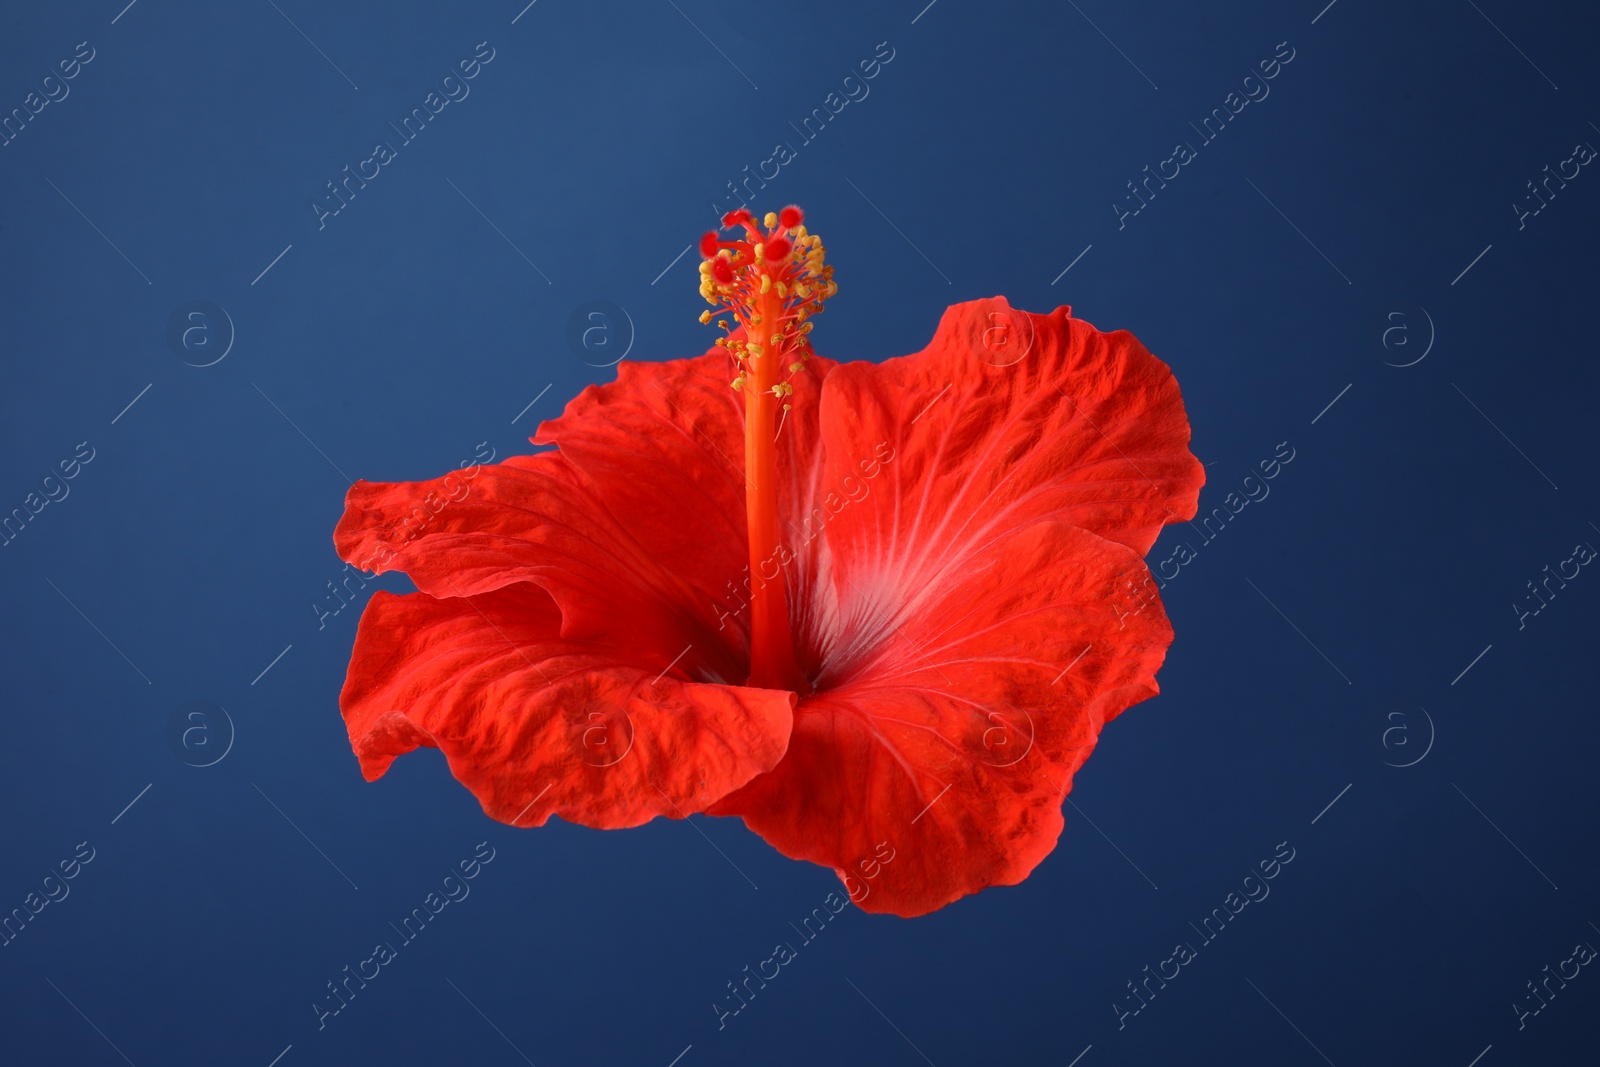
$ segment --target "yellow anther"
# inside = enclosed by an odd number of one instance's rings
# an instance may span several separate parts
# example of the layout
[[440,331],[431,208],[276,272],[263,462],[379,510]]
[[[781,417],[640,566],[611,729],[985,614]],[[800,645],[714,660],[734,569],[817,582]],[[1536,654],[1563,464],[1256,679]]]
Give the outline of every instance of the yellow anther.
[[[700,266],[700,290],[712,310],[699,314],[701,324],[709,323],[717,312],[727,316],[715,321],[726,335],[715,342],[738,364],[731,386],[736,392],[763,393],[785,401],[794,395],[794,386],[785,378],[804,372],[813,349],[809,340],[810,318],[823,308],[823,301],[837,292],[832,267],[825,264],[823,241],[801,224],[784,230],[781,213],[768,211],[762,220],[765,230],[748,225],[749,245],[740,249],[724,247]],[[788,241],[788,254],[768,262],[773,240]],[[732,268],[731,274],[718,261]],[[764,325],[764,316],[774,320]]]

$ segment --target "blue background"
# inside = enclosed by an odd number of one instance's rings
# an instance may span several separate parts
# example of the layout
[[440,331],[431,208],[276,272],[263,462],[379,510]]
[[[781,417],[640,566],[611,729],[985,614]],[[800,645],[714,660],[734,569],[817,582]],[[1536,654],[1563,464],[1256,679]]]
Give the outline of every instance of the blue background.
[[[1600,180],[1586,168],[1534,216],[1527,183],[1599,138],[1591,10],[1550,2],[1035,4],[543,0],[387,5],[77,0],[5,7],[0,112],[10,113],[84,40],[95,56],[0,152],[0,508],[9,513],[84,441],[94,456],[0,553],[6,705],[0,760],[0,912],[18,907],[84,841],[95,858],[0,951],[0,1060],[29,1064],[733,1064],[1558,1063],[1593,1056],[1600,978],[1583,971],[1535,1016],[1526,985],[1599,936],[1593,612],[1600,580],[1585,570],[1520,626],[1515,605],[1580,542],[1598,543],[1593,313]],[[1170,528],[1149,558],[1197,550],[1162,593],[1178,634],[1155,697],[1112,724],[1074,785],[1061,844],[1023,886],[991,890],[913,922],[847,910],[722,1031],[709,1005],[838,885],[830,871],[786,860],[733,820],[660,821],[629,833],[497,825],[426,751],[363,783],[336,706],[360,602],[318,622],[347,478],[428,478],[489,447],[510,455],[631,340],[633,359],[681,358],[707,347],[689,244],[779,140],[799,151],[750,207],[803,203],[842,284],[815,336],[825,355],[875,360],[920,349],[947,303],[1000,293],[1038,312],[1066,303],[1100,328],[1130,328],[1176,369],[1208,476],[1205,512],[1286,441],[1294,461],[1213,540]],[[483,840],[495,859],[395,962],[320,1030],[312,1006]],[[454,102],[321,229],[311,204],[485,40],[495,56]],[[1295,57],[1181,174],[1120,226],[1116,203],[1283,41]],[[1190,931],[1283,841],[1295,858],[1212,945]],[[791,130],[883,41],[894,56],[811,144]],[[1199,956],[1136,1015],[1128,985],[1187,939]],[[573,311],[593,300],[614,305],[599,349],[568,344]],[[199,299],[216,304],[185,348],[167,328]]]

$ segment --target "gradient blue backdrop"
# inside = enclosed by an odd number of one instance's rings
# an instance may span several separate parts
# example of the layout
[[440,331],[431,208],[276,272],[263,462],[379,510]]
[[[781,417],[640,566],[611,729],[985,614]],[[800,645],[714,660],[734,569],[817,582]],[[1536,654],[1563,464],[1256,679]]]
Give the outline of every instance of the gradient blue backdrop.
[[[1585,570],[1521,625],[1512,604],[1598,530],[1593,296],[1600,182],[1585,166],[1535,216],[1528,185],[1599,137],[1592,6],[1483,0],[1028,4],[538,0],[448,4],[56,0],[3,6],[0,115],[22,107],[0,150],[0,511],[63,491],[0,550],[6,702],[0,761],[0,913],[21,907],[63,860],[77,876],[0,948],[0,1059],[9,1064],[995,1064],[1548,1064],[1593,1056],[1600,978],[1581,971],[1535,1016],[1528,987],[1599,934],[1593,670],[1600,579]],[[800,151],[750,206],[805,205],[842,285],[814,336],[827,356],[876,359],[920,349],[947,304],[988,294],[1134,331],[1177,371],[1207,470],[1206,511],[1285,441],[1296,458],[1214,541],[1169,529],[1150,561],[1196,549],[1163,593],[1178,633],[1155,697],[1114,723],[1075,783],[1061,844],[1023,886],[989,891],[914,922],[846,911],[721,1031],[711,1005],[837,885],[831,872],[784,859],[733,820],[662,821],[624,834],[491,823],[432,752],[403,759],[376,785],[361,781],[336,706],[360,603],[318,622],[346,480],[431,477],[487,448],[512,454],[618,351],[569,345],[569,319],[589,300],[612,304],[606,338],[651,361],[704,350],[690,243],[780,140]],[[482,841],[495,851],[470,888],[320,1031],[313,1005]],[[335,217],[310,206],[483,41],[493,61]],[[1136,1017],[1127,984],[1155,966],[1282,841],[1294,861]],[[1192,129],[1281,46],[1294,57],[1210,145]],[[893,57],[809,145],[791,129],[880,46]],[[1199,154],[1135,216],[1112,207],[1182,139]],[[185,348],[168,329],[201,299],[213,308]]]

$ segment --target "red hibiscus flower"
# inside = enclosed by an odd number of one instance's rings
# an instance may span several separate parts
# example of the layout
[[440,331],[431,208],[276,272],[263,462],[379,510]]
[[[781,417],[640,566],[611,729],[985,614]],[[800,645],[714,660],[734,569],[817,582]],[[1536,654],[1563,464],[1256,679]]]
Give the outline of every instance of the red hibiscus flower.
[[1108,720],[1149,695],[1173,634],[1143,560],[1163,524],[1192,517],[1203,478],[1177,385],[1168,368],[1127,332],[1102,333],[1061,308],[1045,316],[1016,311],[1001,297],[951,306],[923,352],[881,363],[834,363],[810,351],[811,319],[836,290],[819,241],[792,207],[759,223],[742,210],[702,240],[701,289],[729,333],[700,358],[620,365],[616,382],[587,388],[531,440],[557,448],[416,483],[355,483],[334,539],[342,558],[366,570],[405,570],[420,592],[374,595],[361,620],[341,701],[353,747],[368,780],[417,746],[437,747],[491,817],[519,826],[541,826],[551,815],[594,828],[617,828],[697,813],[739,817],[783,854],[834,868],[862,909],[917,916],[988,886],[1020,883],[1055,845],[1065,791]]

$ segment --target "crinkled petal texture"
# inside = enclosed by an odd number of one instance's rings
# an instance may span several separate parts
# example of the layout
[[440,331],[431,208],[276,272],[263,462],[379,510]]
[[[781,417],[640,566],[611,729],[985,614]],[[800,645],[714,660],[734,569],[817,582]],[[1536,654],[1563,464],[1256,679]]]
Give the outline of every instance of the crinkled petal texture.
[[786,748],[794,696],[784,692],[688,682],[623,661],[612,648],[560,638],[560,613],[551,597],[536,584],[524,582],[469,596],[441,598],[376,592],[363,614],[341,702],[355,751],[369,781],[383,774],[395,757],[423,745],[441,748],[453,772],[493,818],[520,826],[542,825],[551,814],[598,829],[636,826],[658,815],[680,817],[699,810],[776,762]]
[[924,352],[883,364],[840,364],[823,382],[818,465],[861,472],[854,490],[813,498],[807,533],[827,540],[828,609],[803,630],[818,691],[799,705],[788,752],[778,767],[716,805],[711,813],[738,815],[784,854],[835,867],[861,908],[910,916],[927,912],[988,885],[1019,883],[1051,849],[1062,829],[1061,800],[1106,721],[1157,690],[1154,677],[1173,636],[1142,558],[1164,523],[1193,516],[1204,471],[1188,450],[1188,421],[1171,371],[1126,332],[1103,334],[1060,309],[1048,316],[1018,312],[998,298],[952,307]]
[[559,445],[559,451],[516,457],[423,482],[354,484],[334,539],[342,558],[366,570],[404,570],[422,591],[437,597],[468,596],[525,580],[544,586],[561,609],[563,637],[616,642],[632,660],[660,671],[673,662],[683,677],[742,683],[748,671],[748,636],[741,620],[720,615],[717,606],[747,561],[743,498],[742,417],[727,383],[726,356],[655,364],[621,364],[618,382],[584,390],[561,417],[542,424],[536,442]]
[[1068,314],[1029,315],[996,298],[951,307],[925,351],[878,365],[813,359],[798,379],[779,445],[781,556],[798,659],[813,691],[797,694],[741,686],[749,665],[742,408],[723,354],[657,364],[621,364],[617,382],[587,389],[534,439],[559,449],[422,483],[356,484],[334,539],[343,557],[367,569],[408,571],[421,593],[375,596],[362,620],[342,703],[354,747],[369,778],[418,745],[436,745],[494,818],[534,826],[550,815],[605,828],[698,811],[738,816],[786,855],[833,867],[863,909],[918,915],[990,885],[1020,882],[1052,848],[1062,828],[1061,799],[1107,720],[1150,694],[1172,633],[1142,559],[1164,523],[1192,517],[1203,478],[1171,371],[1126,332],[1104,334]]
[[748,675],[748,631],[723,603],[744,568],[742,428],[727,385],[726,360],[709,357],[666,364],[624,365],[617,384],[584,390],[562,418],[544,424],[539,441],[561,449],[471,468],[426,483],[355,483],[334,539],[342,558],[366,570],[405,570],[422,592],[404,597],[376,594],[363,615],[341,703],[354,748],[369,779],[381,775],[395,756],[422,745],[436,745],[492,817],[524,826],[542,824],[551,813],[590,827],[614,828],[693,813],[775,765],[787,745],[796,694],[734,686]]

